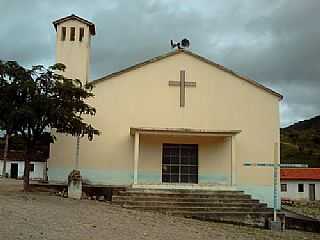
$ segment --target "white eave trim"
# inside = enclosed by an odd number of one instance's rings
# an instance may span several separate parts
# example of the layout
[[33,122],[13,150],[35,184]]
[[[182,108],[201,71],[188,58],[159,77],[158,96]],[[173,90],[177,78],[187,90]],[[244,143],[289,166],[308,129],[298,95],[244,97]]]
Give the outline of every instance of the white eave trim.
[[130,127],[130,136],[134,136],[137,131],[139,134],[156,135],[175,135],[196,136],[227,136],[233,136],[238,134],[242,131],[240,130],[220,130],[200,129],[180,128],[164,128],[144,127]]

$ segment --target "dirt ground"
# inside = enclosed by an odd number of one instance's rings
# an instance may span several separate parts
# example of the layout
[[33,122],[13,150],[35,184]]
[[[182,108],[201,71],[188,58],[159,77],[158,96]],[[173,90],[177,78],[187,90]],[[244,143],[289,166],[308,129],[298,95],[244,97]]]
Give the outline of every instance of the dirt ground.
[[238,239],[236,240],[246,239],[320,239],[320,234],[301,232],[288,230],[281,233],[274,233],[268,230],[247,227],[243,227],[227,224],[204,222],[196,220],[173,217],[155,213],[134,211],[123,209],[117,206],[110,205],[109,203],[90,200],[73,200],[60,197],[46,193],[25,193],[21,191],[22,187],[21,181],[4,179],[0,179],[0,240],[10,239],[33,239],[37,240],[42,239],[74,239],[78,240],[87,239],[122,239],[126,240],[145,239],[166,240],[181,239],[204,239]]

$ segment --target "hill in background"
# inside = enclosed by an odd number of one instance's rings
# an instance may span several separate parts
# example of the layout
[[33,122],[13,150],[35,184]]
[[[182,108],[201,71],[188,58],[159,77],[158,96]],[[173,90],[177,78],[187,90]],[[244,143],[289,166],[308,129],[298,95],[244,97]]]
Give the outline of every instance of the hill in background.
[[281,163],[300,163],[307,164],[311,167],[320,167],[320,115],[310,119],[298,122],[288,127],[281,129]]

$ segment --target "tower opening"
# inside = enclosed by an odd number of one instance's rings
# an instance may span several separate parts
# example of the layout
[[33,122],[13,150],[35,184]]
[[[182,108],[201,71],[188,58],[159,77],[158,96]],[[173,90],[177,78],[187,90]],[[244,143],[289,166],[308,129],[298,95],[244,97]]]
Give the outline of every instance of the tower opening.
[[70,30],[70,41],[75,41],[75,27],[71,27]]
[[66,27],[62,27],[61,37],[61,41],[65,41],[66,37]]
[[79,41],[81,42],[83,40],[84,36],[84,28],[82,27],[80,27],[79,36]]

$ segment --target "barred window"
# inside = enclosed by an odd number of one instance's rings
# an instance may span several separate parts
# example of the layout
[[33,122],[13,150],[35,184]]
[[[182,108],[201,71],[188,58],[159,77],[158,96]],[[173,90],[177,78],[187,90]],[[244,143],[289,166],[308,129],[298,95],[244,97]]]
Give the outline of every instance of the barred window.
[[162,165],[162,182],[175,183],[198,183],[198,144],[163,144]]

